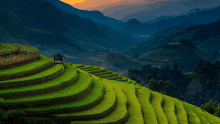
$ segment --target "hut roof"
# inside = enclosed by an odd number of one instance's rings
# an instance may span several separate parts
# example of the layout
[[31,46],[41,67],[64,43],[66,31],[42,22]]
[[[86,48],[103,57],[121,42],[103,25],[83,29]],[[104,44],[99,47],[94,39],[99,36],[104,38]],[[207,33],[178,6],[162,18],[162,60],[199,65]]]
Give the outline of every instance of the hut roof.
[[58,52],[52,55],[54,56],[58,55],[64,57],[66,60],[66,57]]

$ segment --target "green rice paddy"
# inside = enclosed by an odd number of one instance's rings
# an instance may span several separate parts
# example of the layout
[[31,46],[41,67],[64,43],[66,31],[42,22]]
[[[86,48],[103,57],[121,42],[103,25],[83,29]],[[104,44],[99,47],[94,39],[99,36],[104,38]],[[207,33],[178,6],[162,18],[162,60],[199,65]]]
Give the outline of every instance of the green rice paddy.
[[36,80],[47,77],[59,71],[63,68],[63,65],[59,64],[56,64],[55,66],[51,68],[40,73],[38,73],[34,75],[26,77],[15,79],[12,80],[0,81],[0,84],[6,84],[13,83],[22,82]]
[[42,66],[47,64],[50,63],[51,63],[51,61],[48,57],[41,55],[41,59],[38,61],[33,62],[25,65],[16,67],[14,68],[3,70],[0,71],[0,76],[7,76],[15,74],[22,73],[32,70],[42,67]]
[[[90,109],[83,111],[75,113],[69,113],[65,114],[53,115],[57,117],[61,117],[66,116],[64,117],[72,116],[76,116],[89,115],[93,115],[102,113],[107,110],[111,108],[109,107],[112,107],[116,101],[116,97],[115,92],[114,92],[112,87],[111,84],[108,83],[104,81],[102,83],[106,89],[106,93],[103,100],[102,99],[101,103],[94,107]],[[99,80],[100,79],[95,79],[95,82]]]
[[[25,108],[21,108],[26,112],[25,116],[29,118],[41,118],[39,117],[55,119],[57,124],[66,124],[66,122],[74,124],[110,123],[135,124],[220,124],[220,118],[217,117],[206,112],[195,106],[163,94],[151,90],[138,84],[134,81],[118,74],[116,77],[116,73],[102,67],[79,64],[72,64],[63,62],[56,62],[55,66],[40,72],[40,73],[25,77],[11,80],[0,81],[0,84],[9,85],[15,84],[19,82],[27,83],[39,79],[46,79],[48,76],[55,75],[65,66],[64,72],[50,81],[44,81],[38,84],[34,84],[29,86],[25,86],[5,88],[1,88],[4,85],[0,85],[0,95],[9,94],[24,93],[22,92],[31,93],[38,92],[43,89],[47,89],[57,87],[61,87],[61,89],[52,92],[29,96],[27,97],[11,98],[5,99],[0,97],[0,107],[10,109],[10,105],[27,104],[35,104],[47,102],[49,104],[42,106],[34,106]],[[49,58],[45,56],[41,55],[41,59],[25,65],[5,70],[0,70],[0,76],[9,76],[15,74],[33,70],[40,67],[43,67],[47,64],[53,62],[53,58]],[[52,102],[54,99],[61,100],[56,103]],[[72,82],[68,85],[64,84],[68,82]],[[112,72],[112,74],[108,73]]]

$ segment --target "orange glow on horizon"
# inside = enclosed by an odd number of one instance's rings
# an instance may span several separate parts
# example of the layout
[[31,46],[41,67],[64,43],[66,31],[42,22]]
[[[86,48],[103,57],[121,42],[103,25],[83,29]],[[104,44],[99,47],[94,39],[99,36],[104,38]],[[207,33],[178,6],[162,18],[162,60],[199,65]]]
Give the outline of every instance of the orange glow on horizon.
[[81,3],[87,0],[59,0],[61,1],[68,4],[72,5],[77,3]]
[[123,6],[127,5],[127,7],[136,7],[140,5],[149,4],[153,2],[154,3],[155,3],[159,1],[168,1],[166,0],[152,0],[150,1],[152,2],[148,2],[151,0],[110,0],[111,1],[107,0],[60,0],[60,1],[70,5],[74,7],[75,8],[83,10],[95,10],[102,11],[106,9],[106,8],[110,8],[111,7],[123,5]]

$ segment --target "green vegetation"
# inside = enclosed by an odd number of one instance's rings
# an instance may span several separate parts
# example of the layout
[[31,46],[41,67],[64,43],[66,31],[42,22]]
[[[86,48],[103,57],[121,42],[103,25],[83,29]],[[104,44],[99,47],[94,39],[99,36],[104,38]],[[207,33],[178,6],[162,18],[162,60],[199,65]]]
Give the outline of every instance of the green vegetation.
[[[56,110],[67,108],[72,108],[83,107],[87,105],[87,106],[92,103],[100,97],[102,96],[102,93],[103,85],[99,82],[94,81],[94,85],[95,85],[93,90],[86,96],[82,99],[72,102],[65,104],[60,104],[46,107],[38,108],[40,107],[35,108],[31,108],[23,109],[27,112],[36,112],[36,113],[40,112],[44,113],[48,111],[53,110],[53,111]],[[67,90],[67,92],[68,93],[65,93],[66,90],[63,89],[59,94],[71,94],[71,90]]]
[[22,82],[26,82],[34,80],[36,80],[51,76],[52,75],[59,71],[63,68],[63,65],[57,64],[55,66],[49,69],[37,74],[30,76],[16,79],[12,80],[0,81],[0,84],[4,84],[15,83]]
[[85,121],[74,121],[71,123],[77,123],[75,122],[80,123],[103,123],[114,122],[119,120],[126,116],[127,112],[126,105],[127,99],[125,95],[122,91],[120,87],[119,88],[117,84],[111,84],[116,95],[117,99],[117,104],[116,108],[111,114],[106,117],[102,119],[97,120]]
[[7,76],[15,74],[18,74],[33,70],[41,67],[47,64],[52,63],[53,62],[49,59],[48,58],[48,57],[41,55],[41,59],[38,61],[37,61],[27,64],[26,65],[13,68],[5,70],[1,70],[0,72],[0,76]]
[[[156,83],[154,79],[154,75],[148,74],[145,78],[149,85],[149,88],[143,87],[134,80],[126,78],[116,73],[101,67],[81,64],[59,63],[52,67],[45,70],[43,68],[39,68],[39,73],[30,75],[25,77],[11,80],[0,81],[0,89],[0,95],[4,96],[6,94],[11,97],[6,98],[2,97],[0,101],[1,114],[2,118],[0,122],[18,121],[20,123],[44,123],[71,124],[82,123],[106,123],[147,124],[174,124],[213,123],[220,123],[220,119],[211,114],[219,115],[220,108],[214,108],[212,100],[210,102],[200,108],[172,97],[173,96],[177,97],[179,90],[173,82],[160,80]],[[53,59],[41,55],[42,59],[33,62],[28,64],[17,67],[16,73],[25,72],[27,69],[31,71],[40,66],[44,66],[53,61]],[[18,82],[28,83],[40,79],[43,81],[38,84],[32,84],[28,86],[22,85],[18,87],[11,87]],[[14,73],[13,68],[0,71],[1,75],[9,76]],[[178,75],[178,69],[176,64],[172,73]],[[55,78],[45,81],[48,77],[54,75],[56,75]],[[56,74],[65,66],[63,71],[60,75]],[[29,96],[16,95],[20,93],[29,94]],[[211,84],[212,80],[207,82]],[[129,72],[132,72],[131,68]]]
[[[63,114],[54,115],[52,116],[59,117],[64,117],[62,116],[69,117],[69,116],[73,117],[75,116],[80,117],[84,115],[85,116],[89,116],[94,115],[101,114],[110,109],[111,109],[111,108],[116,102],[116,96],[111,85],[105,81],[102,81],[102,83],[106,89],[106,93],[103,100],[102,99],[101,103],[94,107],[90,109],[83,111],[75,113],[71,113]],[[94,77],[95,82],[98,81],[100,80]]]
[[[2,102],[5,104],[12,103],[16,102],[14,103],[24,102],[49,99],[60,97],[64,97],[67,95],[71,95],[76,94],[84,90],[84,88],[81,83],[84,82],[86,86],[85,85],[85,89],[87,85],[89,85],[90,82],[88,77],[87,77],[83,80],[78,80],[78,81],[74,86],[73,85],[71,90],[71,87],[67,87],[65,90],[63,89],[56,92],[55,92],[48,94],[34,96],[21,98],[13,99],[7,99]],[[64,73],[60,76],[55,79],[57,80],[53,80],[36,85],[23,87],[20,87],[16,89],[11,89],[1,90],[0,93],[13,93],[29,91],[36,91],[40,89],[44,89],[52,87],[57,86],[64,83],[65,82],[72,80],[74,77],[79,76],[76,74],[76,70],[71,68],[67,68],[65,73]],[[74,90],[74,92],[70,92],[73,90]]]
[[8,53],[14,51],[15,51],[23,46],[15,44],[4,44],[0,43],[0,47],[1,51],[0,49],[0,55],[5,55],[3,54]]

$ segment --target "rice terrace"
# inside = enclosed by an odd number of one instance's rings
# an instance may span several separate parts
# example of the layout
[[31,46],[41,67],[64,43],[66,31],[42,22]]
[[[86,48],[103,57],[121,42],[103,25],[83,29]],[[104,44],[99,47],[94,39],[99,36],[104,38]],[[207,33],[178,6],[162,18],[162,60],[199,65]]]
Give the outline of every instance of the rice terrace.
[[54,62],[53,58],[50,58],[39,54],[39,50],[34,47],[22,45],[8,44],[1,44],[0,64],[0,108],[5,111],[17,109],[22,109],[25,113],[25,117],[32,119],[41,118],[39,117],[52,119],[56,124],[96,124],[100,123],[105,124],[220,124],[220,118],[210,114],[198,107],[160,93],[151,90],[138,84],[134,81],[127,78],[116,73],[99,66],[95,66],[79,64],[74,64],[57,61]]

